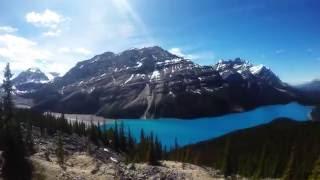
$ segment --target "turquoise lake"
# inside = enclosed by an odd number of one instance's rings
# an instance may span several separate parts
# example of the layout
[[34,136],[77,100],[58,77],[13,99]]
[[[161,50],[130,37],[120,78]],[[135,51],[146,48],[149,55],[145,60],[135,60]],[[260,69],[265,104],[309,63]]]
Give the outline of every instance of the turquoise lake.
[[[304,106],[297,103],[292,103],[284,105],[273,105],[260,107],[250,111],[239,113],[234,113],[217,117],[209,117],[186,120],[169,118],[151,119],[122,119],[119,121],[123,121],[126,128],[130,128],[131,132],[136,139],[139,139],[141,129],[144,129],[146,135],[152,131],[161,141],[165,146],[171,146],[174,144],[175,138],[177,138],[179,145],[184,145],[198,142],[220,136],[229,132],[240,129],[251,127],[269,122],[276,118],[282,117],[286,117],[301,121],[304,121],[308,119],[308,115],[313,108],[309,106]],[[109,124],[106,126],[113,126],[113,124]]]

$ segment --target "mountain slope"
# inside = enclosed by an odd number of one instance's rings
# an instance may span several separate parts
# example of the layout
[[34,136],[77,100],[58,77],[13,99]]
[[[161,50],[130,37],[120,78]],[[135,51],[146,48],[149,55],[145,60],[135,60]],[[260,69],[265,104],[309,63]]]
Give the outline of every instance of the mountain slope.
[[245,110],[262,105],[270,104],[287,103],[296,99],[296,95],[291,92],[291,87],[282,82],[272,71],[264,66],[255,66],[238,58],[234,60],[220,62],[212,66],[200,66],[187,59],[174,55],[158,46],[145,48],[127,50],[118,54],[107,52],[85,61],[80,62],[62,77],[33,95],[37,104],[34,108],[40,110],[47,110],[72,113],[95,113],[106,117],[117,118],[151,118],[168,117],[191,118],[217,115]]
[[320,104],[320,80],[313,80],[313,81],[302,84],[295,86],[296,91],[302,95],[303,97],[303,101],[310,102],[316,104]]
[[320,123],[316,122],[299,122],[288,119],[277,119],[270,123],[247,129],[236,131],[214,139],[187,146],[171,153],[172,160],[180,160],[187,159],[187,162],[197,162],[198,164],[210,166],[220,169],[227,175],[234,174],[238,174],[255,179],[266,178],[278,178],[283,177],[286,172],[291,172],[289,179],[306,179],[314,167],[315,162],[319,157],[319,153],[320,147],[319,143],[320,137]]

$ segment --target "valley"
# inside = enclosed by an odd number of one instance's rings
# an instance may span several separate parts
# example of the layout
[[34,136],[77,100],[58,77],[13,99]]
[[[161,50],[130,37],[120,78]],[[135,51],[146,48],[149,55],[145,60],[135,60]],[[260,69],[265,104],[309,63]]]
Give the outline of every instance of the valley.
[[[302,86],[292,86],[283,82],[268,68],[262,65],[254,65],[239,58],[233,60],[221,61],[211,66],[200,66],[187,59],[174,55],[158,46],[139,49],[132,49],[116,54],[109,52],[98,55],[91,59],[80,62],[63,76],[49,79],[40,69],[35,68],[26,70],[12,79],[12,99],[16,109],[15,115],[23,131],[23,136],[33,149],[28,159],[34,169],[32,175],[34,179],[72,179],[74,176],[79,179],[192,179],[222,179],[271,178],[291,177],[295,179],[304,179],[310,175],[316,158],[314,154],[300,156],[296,154],[305,150],[295,146],[295,141],[298,145],[305,141],[307,147],[319,148],[313,145],[308,134],[293,133],[298,129],[307,132],[310,128],[313,134],[318,124],[318,99],[313,96],[318,91],[317,86],[306,85]],[[303,168],[291,175],[286,169],[293,169],[297,167],[290,164],[292,157],[305,158]],[[291,148],[297,148],[290,155],[286,156]],[[268,142],[264,146],[259,142]],[[275,159],[271,163],[268,158]],[[278,135],[279,139],[272,139]],[[284,131],[285,135],[280,134]]]
[[320,0],[281,1],[271,0],[203,0],[199,1],[185,0],[92,0],[88,1],[70,0],[0,0],[0,180],[320,180],[320,41],[319,37],[320,27]]

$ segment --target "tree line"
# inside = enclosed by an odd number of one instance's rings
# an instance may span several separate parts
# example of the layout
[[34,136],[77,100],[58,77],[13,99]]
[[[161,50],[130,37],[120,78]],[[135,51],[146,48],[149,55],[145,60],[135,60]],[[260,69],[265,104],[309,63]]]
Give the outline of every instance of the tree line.
[[214,139],[186,146],[173,151],[169,152],[168,158],[171,160],[194,163],[195,164],[209,166],[220,170],[226,177],[235,175],[239,175],[253,179],[272,178],[279,178],[289,180],[296,180],[309,179],[316,180],[320,179],[320,123],[309,121],[300,122],[282,118],[274,121],[268,124],[242,130],[236,131]]

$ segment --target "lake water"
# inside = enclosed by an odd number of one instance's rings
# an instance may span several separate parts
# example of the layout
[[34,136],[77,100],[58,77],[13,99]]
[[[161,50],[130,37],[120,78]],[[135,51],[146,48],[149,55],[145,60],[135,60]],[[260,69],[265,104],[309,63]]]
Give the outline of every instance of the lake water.
[[[143,128],[146,134],[152,131],[161,141],[165,145],[170,146],[174,144],[175,137],[177,138],[179,145],[184,145],[201,141],[217,137],[232,131],[245,128],[251,127],[269,122],[276,118],[282,117],[286,117],[301,121],[304,121],[308,119],[308,115],[313,108],[309,106],[305,106],[295,103],[291,103],[284,105],[278,105],[264,106],[250,111],[239,113],[235,113],[217,117],[212,117],[200,118],[189,120],[174,119],[170,118],[152,119],[121,119],[124,123],[125,127],[129,127],[134,137],[139,139],[141,129]],[[110,123],[108,126],[112,126]]]

